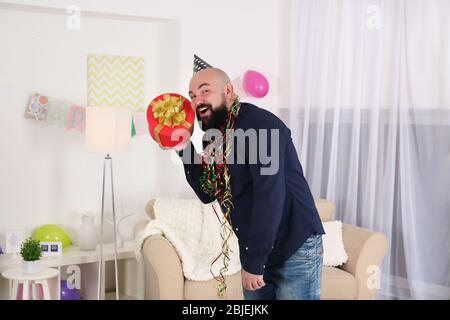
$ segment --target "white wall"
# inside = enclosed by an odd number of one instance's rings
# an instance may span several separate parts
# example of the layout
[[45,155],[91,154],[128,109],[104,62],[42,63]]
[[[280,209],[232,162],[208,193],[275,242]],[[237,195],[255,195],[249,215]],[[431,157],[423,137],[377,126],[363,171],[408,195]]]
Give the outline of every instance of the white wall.
[[[99,213],[101,201],[102,156],[88,153],[85,149],[82,134],[26,119],[23,115],[30,93],[36,91],[82,104],[86,104],[86,53],[100,53],[145,56],[146,65],[146,97],[148,101],[162,92],[173,91],[186,95],[188,83],[192,73],[193,53],[197,54],[213,65],[223,69],[229,73],[244,101],[250,101],[275,112],[284,102],[286,83],[285,31],[286,21],[283,17],[287,14],[284,1],[263,0],[201,1],[164,0],[150,1],[77,1],[9,1],[0,5],[0,145],[2,150],[0,172],[0,240],[7,229],[22,227],[29,233],[36,226],[47,223],[63,224],[72,234],[77,229],[81,213],[87,209]],[[145,202],[156,196],[178,197],[194,197],[193,193],[185,180],[181,164],[171,151],[161,151],[149,136],[133,137],[128,153],[114,155],[114,173],[117,211],[122,214],[133,212],[143,214]],[[247,69],[257,69],[267,76],[272,86],[268,96],[263,99],[251,99],[239,89],[240,78]],[[65,7],[74,4],[81,8],[81,30],[69,31],[66,27]],[[125,233],[131,236],[131,228],[125,228]],[[201,134],[197,128],[195,135],[197,140]]]

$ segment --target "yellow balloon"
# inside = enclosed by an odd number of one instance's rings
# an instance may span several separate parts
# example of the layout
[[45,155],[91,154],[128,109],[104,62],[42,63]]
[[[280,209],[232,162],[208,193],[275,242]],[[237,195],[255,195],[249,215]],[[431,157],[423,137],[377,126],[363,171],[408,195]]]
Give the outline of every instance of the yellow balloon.
[[40,227],[36,229],[33,233],[33,238],[41,242],[55,242],[59,241],[63,243],[62,244],[63,249],[71,245],[72,241],[66,231],[59,226],[55,224],[48,224]]

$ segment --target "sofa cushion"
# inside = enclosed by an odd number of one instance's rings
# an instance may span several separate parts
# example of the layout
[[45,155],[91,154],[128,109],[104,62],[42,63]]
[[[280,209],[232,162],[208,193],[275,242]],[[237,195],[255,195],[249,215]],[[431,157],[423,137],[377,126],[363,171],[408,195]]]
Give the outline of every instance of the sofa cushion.
[[[214,280],[203,281],[199,281],[185,280],[185,300],[211,300],[213,296],[218,300],[217,293],[217,281],[213,279]],[[227,300],[243,300],[242,283],[241,276],[241,272],[237,273],[227,277]]]
[[327,221],[322,223],[325,231],[325,234],[321,237],[323,237],[323,266],[340,266],[347,262],[348,256],[344,246],[343,235],[342,222],[338,220],[334,221]]
[[338,268],[334,267],[330,267],[324,266],[322,272],[322,286],[321,299],[355,299],[357,292],[357,281],[355,277],[349,273]]

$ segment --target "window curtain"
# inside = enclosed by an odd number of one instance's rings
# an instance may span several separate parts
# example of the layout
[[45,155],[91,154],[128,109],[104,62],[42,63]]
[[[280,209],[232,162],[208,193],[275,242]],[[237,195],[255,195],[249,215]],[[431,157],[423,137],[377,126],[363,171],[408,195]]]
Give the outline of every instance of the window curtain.
[[378,299],[450,299],[450,1],[444,0],[291,0],[290,5],[290,89],[289,106],[282,111],[286,118],[306,176],[315,197],[328,198],[336,203],[336,219],[384,233],[388,237],[389,248],[381,269],[381,284]]

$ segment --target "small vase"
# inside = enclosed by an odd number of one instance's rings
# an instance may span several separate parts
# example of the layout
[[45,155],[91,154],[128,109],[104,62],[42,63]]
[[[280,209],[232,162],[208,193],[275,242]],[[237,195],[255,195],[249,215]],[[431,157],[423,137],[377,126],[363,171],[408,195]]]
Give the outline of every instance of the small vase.
[[96,228],[94,224],[94,218],[92,215],[84,214],[82,218],[82,223],[80,228],[78,232],[78,245],[80,250],[95,250],[98,241],[97,232]]
[[22,269],[23,273],[30,274],[34,274],[40,272],[40,265],[38,261],[23,261],[22,264]]

